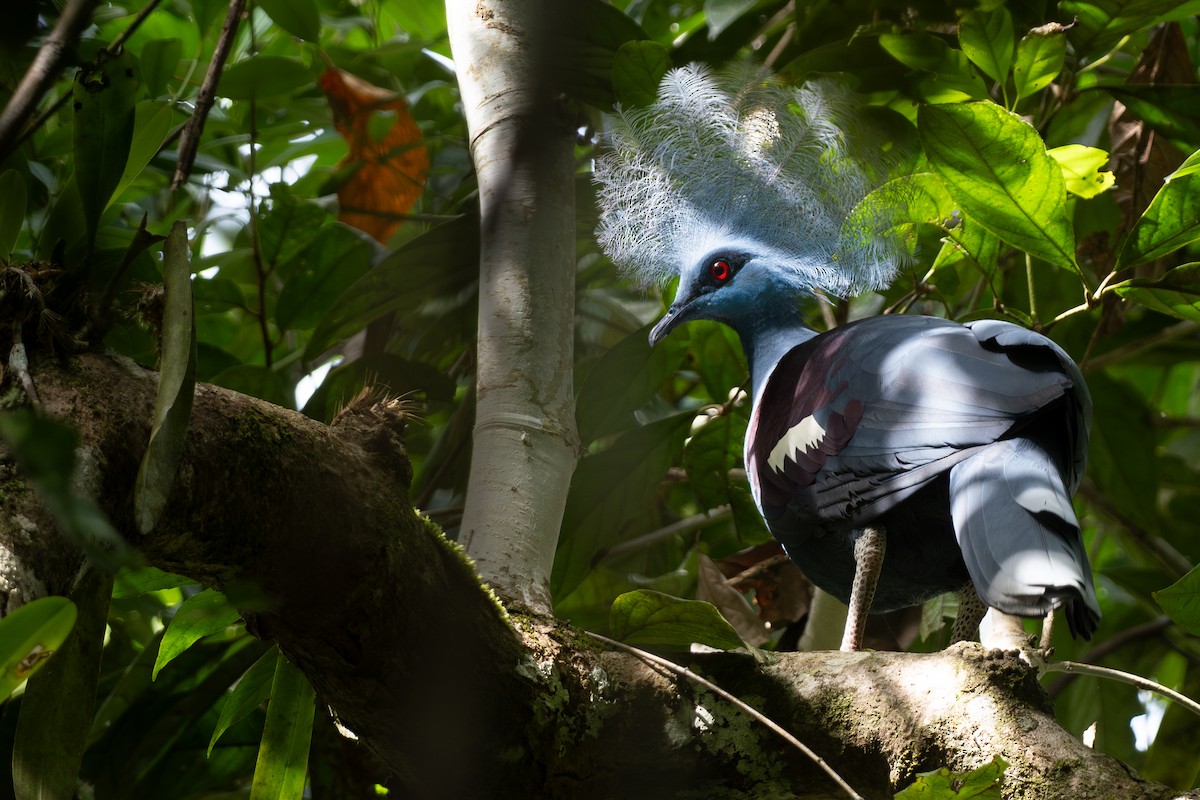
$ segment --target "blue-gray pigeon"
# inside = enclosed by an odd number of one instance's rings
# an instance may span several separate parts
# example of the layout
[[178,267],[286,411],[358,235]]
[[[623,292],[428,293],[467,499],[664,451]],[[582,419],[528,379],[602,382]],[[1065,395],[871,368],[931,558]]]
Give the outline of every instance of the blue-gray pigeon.
[[922,315],[877,315],[818,334],[805,322],[798,302],[803,295],[843,296],[888,285],[905,248],[886,232],[894,209],[873,189],[881,180],[880,158],[853,148],[848,129],[855,124],[848,92],[827,81],[793,89],[756,73],[720,79],[701,66],[669,71],[652,107],[617,114],[609,150],[595,165],[602,218],[597,237],[617,266],[646,282],[679,275],[676,300],[650,335],[651,346],[684,322],[703,319],[726,323],[738,333],[749,365],[753,403],[744,458],[754,498],[769,528],[813,583],[851,606],[844,649],[858,649],[867,613],[886,613],[954,590],[980,613],[956,624],[958,635],[977,624],[984,604],[1007,613],[1035,617],[1063,607],[1072,633],[1090,638],[1100,614],[1071,498],[1084,472],[1091,413],[1090,395],[1079,369],[1057,343],[1008,321],[984,320],[964,324]]

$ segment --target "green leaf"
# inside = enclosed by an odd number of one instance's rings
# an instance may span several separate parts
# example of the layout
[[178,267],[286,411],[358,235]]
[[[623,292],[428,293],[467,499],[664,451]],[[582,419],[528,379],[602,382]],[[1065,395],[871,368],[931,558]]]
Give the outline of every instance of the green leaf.
[[1126,239],[1118,257],[1117,268],[1122,269],[1148,262],[1166,255],[1200,238],[1200,150],[1190,156],[1174,173],[1166,178],[1163,187],[1159,190]]
[[138,105],[135,114],[135,126],[128,158],[120,179],[108,202],[110,204],[121,196],[131,183],[138,178],[160,150],[170,133],[174,114],[171,104],[165,102],[153,101]]
[[635,331],[620,341],[594,363],[583,382],[576,405],[576,413],[581,441],[586,445],[601,437],[638,426],[634,412],[646,405],[678,367],[683,357],[684,343],[670,338],[659,347],[650,348],[647,340],[650,325]]
[[1136,278],[1113,285],[1109,289],[1119,295],[1156,311],[1185,320],[1200,322],[1200,262],[1192,262],[1170,270],[1157,280]]
[[125,50],[120,55],[101,64],[85,64],[77,73],[73,94],[73,151],[76,181],[80,193],[89,240],[94,239],[99,219],[119,184],[129,157],[135,122],[135,102],[138,83],[135,77],[132,56]]
[[14,248],[25,220],[27,204],[27,189],[25,181],[21,174],[13,170],[6,170],[0,177],[0,198],[4,199],[0,206],[0,259],[8,260]]
[[1000,82],[1006,81],[1009,69],[1012,64],[1014,45],[1014,31],[1011,13],[1002,6],[992,11],[966,11],[961,14],[959,20],[959,40],[963,51],[972,62],[992,80]]
[[149,443],[140,465],[135,485],[135,514],[139,531],[145,535],[154,528],[166,504],[177,473],[189,424],[194,392],[197,347],[186,222],[179,220],[173,224],[164,246],[164,265],[165,299],[159,381],[155,405],[155,415]]
[[731,650],[747,646],[712,603],[682,599],[651,590],[636,590],[621,595],[614,601],[610,611],[609,626],[612,637],[627,644],[688,648],[693,642],[724,650]]
[[231,727],[247,716],[271,697],[273,680],[277,669],[277,664],[282,658],[277,647],[273,647],[254,664],[241,678],[231,692],[226,697],[208,746],[207,754],[211,757],[212,750],[222,735]]
[[320,39],[321,24],[319,10],[314,0],[257,0],[258,4],[271,18],[275,23],[294,36],[307,41],[316,42]]
[[[390,313],[414,314],[423,303],[434,297],[461,292],[478,275],[479,221],[477,215],[467,215],[436,227],[396,249],[346,291],[317,326],[305,351],[306,360],[314,360],[335,343],[363,329],[372,321]],[[413,287],[420,287],[421,291],[412,291]]]
[[93,716],[112,584],[112,578],[89,566],[70,594],[79,612],[74,629],[64,640],[55,657],[28,682],[17,721],[12,760],[13,789],[17,800],[74,797],[78,774]]
[[1088,475],[1108,501],[1148,529],[1158,529],[1156,497],[1158,490],[1158,472],[1155,451],[1158,438],[1150,421],[1150,410],[1142,396],[1127,382],[1114,379],[1103,373],[1090,373],[1088,379],[1094,406],[1094,422],[1089,442]]
[[279,56],[258,55],[238,62],[227,68],[220,79],[217,91],[219,95],[234,100],[254,100],[287,95],[302,88],[311,87],[313,80],[312,72],[298,60]]
[[260,747],[249,800],[300,800],[304,789],[315,704],[315,692],[305,676],[282,655],[277,662],[262,740]]
[[643,107],[651,105],[655,99],[660,81],[670,67],[670,57],[668,49],[660,43],[642,40],[637,40],[624,43],[617,52],[613,64],[612,74],[613,88],[618,102],[625,107]]
[[1156,130],[1159,134],[1194,145],[1200,138],[1200,85],[1176,85],[1122,84],[1118,85],[1106,85],[1099,87],[1122,103],[1134,114]]
[[38,492],[43,505],[55,519],[64,535],[80,547],[91,561],[106,572],[113,573],[122,565],[128,554],[128,546],[91,499],[79,492],[73,482],[78,438],[73,430],[60,422],[23,411],[0,414],[0,435],[7,441],[21,471]]
[[8,698],[17,687],[37,671],[57,651],[73,628],[77,617],[76,606],[66,597],[52,596],[37,599],[18,608],[0,620],[0,701]]
[[322,231],[325,223],[330,217],[329,212],[311,201],[298,198],[286,184],[280,182],[270,185],[270,207],[263,213],[258,225],[259,244],[263,261],[269,267],[273,268],[288,264],[299,258]]
[[947,185],[953,197],[971,217],[1006,242],[1059,267],[1078,272],[1074,254],[1074,232],[1067,211],[1065,183],[1061,167],[1047,154],[1042,140],[1032,126],[992,102],[983,102],[921,107],[918,116],[920,137],[931,164]]
[[1013,72],[1014,83],[1018,100],[1031,95],[1045,88],[1061,73],[1065,59],[1066,39],[1062,25],[1055,23],[1031,30],[1018,44]]
[[143,567],[124,567],[115,575],[113,598],[133,598],[152,592],[197,583],[193,579],[163,571],[154,567],[147,566]]
[[957,773],[945,768],[920,774],[914,783],[895,795],[895,800],[1001,800],[1004,773],[1008,765],[1000,756],[995,756],[992,761],[973,771]]
[[1086,199],[1097,196],[1115,185],[1115,177],[1112,172],[1102,170],[1109,162],[1109,153],[1101,149],[1077,144],[1070,144],[1047,150],[1048,154],[1058,162],[1063,170],[1067,191]]
[[154,679],[164,667],[202,638],[221,631],[237,622],[241,613],[230,604],[224,595],[212,589],[206,589],[186,599],[179,607],[167,628],[160,645],[153,671]]
[[704,9],[708,26],[710,42],[729,26],[755,6],[757,0],[705,0]]
[[1078,18],[1071,31],[1071,39],[1076,56],[1093,63],[1119,43],[1122,38],[1141,29],[1150,29],[1160,22],[1187,18],[1200,12],[1200,4],[1192,0],[1184,2],[1177,0],[1091,0],[1087,2],[1064,0],[1058,4],[1058,19],[1069,20],[1073,17]]
[[369,241],[345,225],[334,225],[321,229],[319,233],[285,270],[290,275],[279,296],[275,311],[276,322],[281,330],[296,329],[310,329],[316,326],[339,296],[371,268],[375,250]]
[[177,37],[159,39],[152,39],[143,46],[140,56],[140,64],[143,80],[145,81],[150,97],[157,98],[164,94],[182,55],[182,40]]
[[625,432],[608,449],[582,459],[574,474],[568,496],[552,578],[553,596],[565,598],[580,582],[591,568],[591,559],[604,547],[620,539],[623,534],[622,527],[644,508],[677,455],[693,415],[689,411]]
[[902,64],[912,69],[924,71],[937,71],[945,61],[949,47],[944,40],[934,35],[922,32],[911,32],[907,33],[886,33],[879,36],[879,44],[885,51]]
[[1160,591],[1152,593],[1155,599],[1171,619],[1192,634],[1200,635],[1200,567],[1195,567],[1174,584]]

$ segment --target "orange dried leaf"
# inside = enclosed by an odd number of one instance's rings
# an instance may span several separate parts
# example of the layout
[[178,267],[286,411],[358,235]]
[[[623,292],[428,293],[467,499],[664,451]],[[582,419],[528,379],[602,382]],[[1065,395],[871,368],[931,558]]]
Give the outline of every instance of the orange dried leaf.
[[334,113],[335,126],[349,144],[349,153],[339,165],[339,171],[348,174],[338,191],[341,221],[365,232],[383,244],[387,241],[422,193],[429,162],[420,129],[410,114],[404,98],[336,68],[329,68],[321,75],[320,84]]

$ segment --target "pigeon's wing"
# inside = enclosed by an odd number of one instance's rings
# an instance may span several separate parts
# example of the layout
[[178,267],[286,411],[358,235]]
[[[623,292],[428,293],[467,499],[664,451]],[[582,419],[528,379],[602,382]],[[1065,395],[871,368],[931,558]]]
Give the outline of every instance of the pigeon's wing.
[[789,350],[772,371],[756,401],[746,443],[747,467],[756,496],[768,521],[786,512],[799,523],[816,527],[856,527],[886,512],[978,449],[1009,435],[1027,418],[1067,399],[1078,379],[1060,364],[1060,351],[1048,347],[1049,340],[1002,322],[981,331],[944,320],[913,316],[883,316],[840,327]]

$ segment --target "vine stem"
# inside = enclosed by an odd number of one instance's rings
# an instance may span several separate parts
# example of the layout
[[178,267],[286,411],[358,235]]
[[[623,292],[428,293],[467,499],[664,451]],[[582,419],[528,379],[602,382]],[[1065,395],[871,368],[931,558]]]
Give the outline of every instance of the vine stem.
[[1087,674],[1114,680],[1163,695],[1200,717],[1200,704],[1185,695],[1144,677],[1112,668],[1071,661],[1047,662],[1043,667],[1043,672],[1048,673],[1055,672]]
[[659,667],[687,680],[702,686],[727,701],[731,703],[778,735],[816,764],[853,800],[864,800],[826,761],[793,735],[759,711],[720,687],[688,669],[663,658],[596,633],[584,631],[590,636],[608,645],[624,651],[649,664]]

